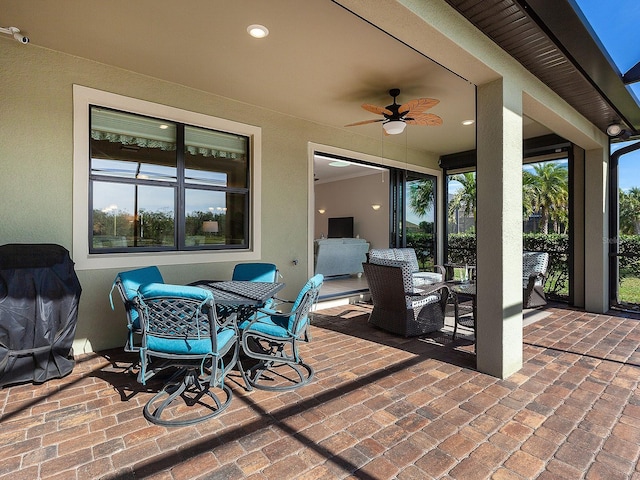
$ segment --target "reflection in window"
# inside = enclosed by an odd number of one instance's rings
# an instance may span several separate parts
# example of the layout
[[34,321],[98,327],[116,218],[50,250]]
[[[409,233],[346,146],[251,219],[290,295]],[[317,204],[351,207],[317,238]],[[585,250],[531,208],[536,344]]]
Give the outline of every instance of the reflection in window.
[[91,107],[90,160],[91,234],[90,253],[121,251],[140,251],[248,248],[249,214],[249,186],[248,137],[230,134],[98,107]]

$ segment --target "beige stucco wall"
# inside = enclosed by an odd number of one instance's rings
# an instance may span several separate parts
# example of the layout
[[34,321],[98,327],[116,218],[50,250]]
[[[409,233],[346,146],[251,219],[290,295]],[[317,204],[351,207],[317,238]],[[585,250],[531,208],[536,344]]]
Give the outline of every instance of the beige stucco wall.
[[[309,233],[309,141],[373,155],[379,155],[380,145],[369,138],[349,132],[322,126],[199,91],[31,45],[27,48],[7,39],[0,39],[0,106],[0,157],[2,164],[0,218],[0,243],[57,243],[72,251],[73,125],[73,102],[72,89],[75,84],[261,127],[262,131],[262,173],[261,220],[262,258],[278,265],[287,285],[282,296],[294,295],[307,278],[309,253],[313,232]],[[115,298],[116,312],[111,311],[109,293],[115,274],[123,268],[78,271],[82,292],[74,351],[78,353],[120,346],[124,344],[125,322],[119,299]],[[233,262],[160,266],[166,282],[184,283],[201,278],[230,278]],[[404,149],[385,151],[385,157],[405,161],[407,154]],[[419,163],[421,154],[413,151],[408,161]]]

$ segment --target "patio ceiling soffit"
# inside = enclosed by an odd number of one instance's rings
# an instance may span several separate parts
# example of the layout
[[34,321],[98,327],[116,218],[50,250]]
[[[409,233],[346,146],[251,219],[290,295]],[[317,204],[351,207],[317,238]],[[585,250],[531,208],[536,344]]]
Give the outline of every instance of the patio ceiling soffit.
[[604,132],[611,123],[623,123],[635,131],[640,130],[640,107],[633,96],[625,86],[622,77],[602,51],[567,0],[457,0],[445,0],[455,9],[580,113]]

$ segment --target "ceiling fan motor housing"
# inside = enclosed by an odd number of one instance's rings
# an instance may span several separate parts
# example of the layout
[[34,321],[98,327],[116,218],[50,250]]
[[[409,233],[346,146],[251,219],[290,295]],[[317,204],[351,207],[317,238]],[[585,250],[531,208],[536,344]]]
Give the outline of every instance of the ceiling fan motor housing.
[[399,110],[400,105],[396,103],[396,98],[400,95],[400,90],[396,88],[389,90],[389,94],[393,97],[393,104],[384,107],[393,113],[390,115],[383,113],[383,115],[387,120],[392,121],[402,120]]

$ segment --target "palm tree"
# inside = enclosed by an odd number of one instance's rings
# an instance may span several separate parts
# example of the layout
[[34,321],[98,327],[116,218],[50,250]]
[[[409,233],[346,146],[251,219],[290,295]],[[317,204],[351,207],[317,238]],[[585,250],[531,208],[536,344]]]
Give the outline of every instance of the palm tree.
[[527,170],[523,170],[523,195],[522,199],[523,213],[523,219],[526,220],[535,212],[534,208],[535,198],[535,176],[531,172]]
[[452,199],[449,203],[449,217],[452,221],[454,219],[456,210],[458,210],[466,216],[475,218],[476,210],[476,178],[474,172],[466,172],[466,173],[454,175],[450,177],[449,181],[458,181],[463,187],[457,191]]
[[636,187],[632,187],[628,192],[624,192],[621,188],[619,195],[619,218],[620,224],[619,228],[622,233],[632,235],[640,233],[640,188]]
[[420,180],[412,182],[410,186],[410,206],[413,212],[420,217],[424,216],[426,212],[430,210],[434,203],[434,181],[429,179],[420,179]]
[[532,164],[533,170],[531,174],[532,178],[523,178],[523,188],[526,184],[526,189],[523,193],[523,198],[527,197],[527,204],[530,200],[534,211],[540,211],[540,226],[543,234],[547,234],[550,220],[554,225],[554,230],[559,231],[561,225],[566,225],[567,219],[566,213],[568,206],[568,174],[566,166],[551,162]]

